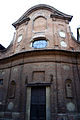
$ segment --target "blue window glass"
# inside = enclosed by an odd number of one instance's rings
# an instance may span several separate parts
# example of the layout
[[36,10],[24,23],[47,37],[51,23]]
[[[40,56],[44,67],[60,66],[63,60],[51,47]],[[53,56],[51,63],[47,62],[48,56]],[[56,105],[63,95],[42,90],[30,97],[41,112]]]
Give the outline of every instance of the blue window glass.
[[37,48],[45,48],[47,45],[47,41],[45,40],[35,40],[32,45],[32,47]]

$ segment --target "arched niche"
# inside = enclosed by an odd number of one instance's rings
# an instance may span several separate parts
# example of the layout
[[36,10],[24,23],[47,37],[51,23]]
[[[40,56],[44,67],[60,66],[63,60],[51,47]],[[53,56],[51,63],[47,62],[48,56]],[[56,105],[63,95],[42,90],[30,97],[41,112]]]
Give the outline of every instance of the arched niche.
[[9,98],[15,98],[15,94],[16,86],[16,82],[15,81],[11,81],[9,85],[9,93],[8,94]]
[[71,79],[67,79],[65,83],[66,95],[67,98],[72,98],[73,97],[72,86],[72,80]]

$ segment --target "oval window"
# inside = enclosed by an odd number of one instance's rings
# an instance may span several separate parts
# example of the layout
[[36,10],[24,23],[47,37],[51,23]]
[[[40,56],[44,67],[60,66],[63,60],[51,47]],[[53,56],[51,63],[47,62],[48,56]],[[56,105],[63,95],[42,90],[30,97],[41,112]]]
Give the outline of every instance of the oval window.
[[67,43],[63,41],[60,42],[60,43],[62,47],[67,47]]
[[65,38],[66,36],[64,31],[60,31],[59,33],[60,37]]
[[35,40],[34,42],[33,40],[32,47],[37,48],[45,48],[47,45],[47,41],[45,40]]
[[21,42],[22,39],[22,35],[18,35],[20,36],[18,37],[17,42]]

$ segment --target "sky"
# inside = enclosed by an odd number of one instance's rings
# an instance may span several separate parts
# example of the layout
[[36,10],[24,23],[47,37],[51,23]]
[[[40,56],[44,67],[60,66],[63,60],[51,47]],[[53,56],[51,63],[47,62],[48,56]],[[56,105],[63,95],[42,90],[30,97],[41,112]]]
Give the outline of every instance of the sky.
[[1,0],[0,3],[0,44],[1,44],[7,48],[10,44],[11,40],[12,41],[15,30],[16,29],[12,26],[12,22],[13,23],[19,18],[30,8],[35,5],[40,4],[45,4],[50,5],[62,12],[73,16],[72,20],[69,25],[70,25],[71,29],[71,30],[73,33],[76,39],[77,37],[77,27],[79,27],[80,25],[80,0]]

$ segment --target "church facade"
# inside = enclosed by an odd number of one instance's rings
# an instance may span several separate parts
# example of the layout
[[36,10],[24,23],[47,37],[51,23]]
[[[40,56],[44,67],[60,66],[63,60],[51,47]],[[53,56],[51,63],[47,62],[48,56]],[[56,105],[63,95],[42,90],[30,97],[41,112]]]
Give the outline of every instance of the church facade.
[[71,32],[69,25],[70,20],[71,22],[72,16],[70,15],[65,14],[50,6],[42,4],[41,4],[39,5],[34,6],[25,12],[13,25],[15,27],[16,31],[14,35],[13,41],[11,43],[8,48],[5,49],[1,44],[0,47],[0,120],[55,120],[80,120],[80,64],[80,44],[79,40],[76,40]]

